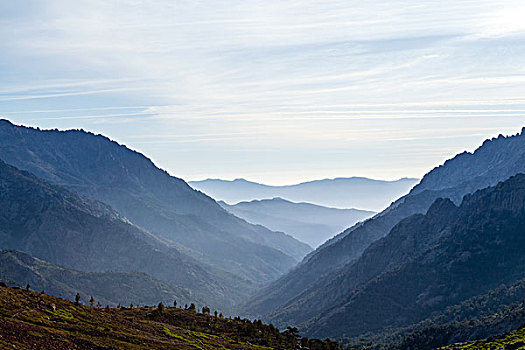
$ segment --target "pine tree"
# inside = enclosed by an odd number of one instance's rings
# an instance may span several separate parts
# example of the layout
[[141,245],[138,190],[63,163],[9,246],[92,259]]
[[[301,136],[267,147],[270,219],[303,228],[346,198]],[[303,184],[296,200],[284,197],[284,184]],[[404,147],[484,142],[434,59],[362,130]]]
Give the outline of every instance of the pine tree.
[[95,306],[94,305],[95,300],[93,296],[91,296],[89,302],[91,307]]

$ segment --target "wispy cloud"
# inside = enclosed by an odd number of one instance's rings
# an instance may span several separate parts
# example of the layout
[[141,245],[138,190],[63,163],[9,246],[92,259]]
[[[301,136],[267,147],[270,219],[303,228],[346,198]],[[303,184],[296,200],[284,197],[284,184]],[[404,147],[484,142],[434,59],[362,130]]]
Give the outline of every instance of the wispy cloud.
[[0,3],[0,114],[17,122],[45,127],[80,128],[101,132],[146,152],[162,166],[183,177],[260,175],[264,181],[288,182],[302,171],[306,177],[365,175],[380,177],[417,176],[455,151],[474,148],[483,138],[494,134],[518,131],[525,122],[525,8],[521,1],[419,1],[415,0],[327,1],[179,1],[33,0],[30,7],[25,2],[7,1]]

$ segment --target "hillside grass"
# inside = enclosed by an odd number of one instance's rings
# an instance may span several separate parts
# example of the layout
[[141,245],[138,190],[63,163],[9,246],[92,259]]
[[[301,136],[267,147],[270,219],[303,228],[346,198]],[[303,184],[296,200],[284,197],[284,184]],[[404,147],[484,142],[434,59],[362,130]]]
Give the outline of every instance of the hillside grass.
[[441,348],[439,349],[446,350],[520,350],[525,349],[525,326],[515,331],[510,332],[500,336],[490,338],[485,340],[470,342],[453,344],[449,346]]
[[[266,325],[261,322],[237,318],[233,319],[217,317],[189,310],[172,307],[166,307],[161,310],[157,307],[123,308],[95,308],[36,292],[9,287],[0,287],[0,348],[5,349],[175,349],[199,350],[218,349],[295,349],[301,341],[295,334],[280,331],[271,325]],[[302,339],[303,344],[307,344],[310,349],[338,349],[336,342]]]

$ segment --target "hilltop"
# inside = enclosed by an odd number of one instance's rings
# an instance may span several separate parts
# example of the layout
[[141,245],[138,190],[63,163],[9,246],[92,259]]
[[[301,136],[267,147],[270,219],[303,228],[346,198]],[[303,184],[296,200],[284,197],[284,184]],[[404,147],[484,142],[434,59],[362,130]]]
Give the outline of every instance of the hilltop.
[[312,349],[338,349],[338,344],[332,341],[311,340],[299,338],[294,329],[281,332],[272,325],[266,325],[261,322],[237,318],[233,319],[216,316],[204,308],[205,313],[190,309],[163,306],[132,308],[99,308],[87,306],[44,294],[5,286],[2,282],[0,288],[0,348],[11,349],[115,349],[201,349],[295,349],[299,343],[305,345]]

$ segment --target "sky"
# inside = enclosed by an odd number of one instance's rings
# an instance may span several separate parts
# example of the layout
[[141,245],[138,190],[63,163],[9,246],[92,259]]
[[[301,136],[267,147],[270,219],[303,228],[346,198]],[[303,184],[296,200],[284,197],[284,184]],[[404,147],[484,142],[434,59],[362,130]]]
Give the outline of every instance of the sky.
[[518,133],[525,124],[525,3],[521,1],[431,1],[411,0],[389,1],[271,1],[75,0],[0,0],[0,116],[15,123],[44,128],[82,129],[100,133],[141,152],[171,174],[191,181],[207,178],[241,178],[277,185],[324,178],[362,176],[383,179],[420,176],[463,150],[473,151],[485,138]]

